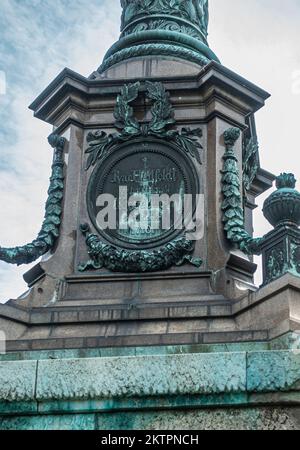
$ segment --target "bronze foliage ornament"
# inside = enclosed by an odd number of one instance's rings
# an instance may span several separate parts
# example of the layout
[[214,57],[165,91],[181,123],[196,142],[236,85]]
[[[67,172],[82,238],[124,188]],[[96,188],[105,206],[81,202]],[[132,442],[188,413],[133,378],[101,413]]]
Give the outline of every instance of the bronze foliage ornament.
[[222,204],[224,230],[227,236],[228,240],[238,247],[241,250],[247,254],[252,255],[254,254],[261,255],[261,248],[264,238],[252,238],[245,229],[244,222],[244,217],[243,202],[240,190],[240,179],[238,165],[238,160],[234,151],[234,146],[240,136],[240,129],[236,128],[230,128],[224,132],[224,139],[226,150],[223,159],[224,161],[222,173],[222,192],[224,198]]
[[102,63],[96,72],[91,75],[91,79],[96,79],[105,72],[117,64],[128,62],[134,58],[145,59],[149,58],[170,59],[194,65],[203,68],[212,61],[220,62],[214,52],[209,48],[207,40],[208,32],[209,13],[208,0],[121,0],[122,12],[121,34],[119,39],[106,53]]
[[188,24],[183,25],[174,20],[154,19],[149,19],[148,21],[138,22],[139,23],[134,23],[130,26],[126,27],[126,29],[122,34],[123,37],[128,36],[139,33],[147,31],[162,30],[166,31],[175,32],[188,35],[196,39],[199,39],[199,34],[201,38],[201,34],[197,28]]
[[141,44],[132,46],[121,50],[106,58],[98,70],[100,74],[104,72],[114,65],[132,58],[150,56],[171,56],[190,61],[195,63],[203,67],[207,65],[210,61],[207,57],[192,49],[172,44],[158,43],[152,43],[148,44]]
[[[222,205],[224,229],[228,240],[247,255],[259,255],[264,252],[266,279],[263,281],[267,284],[288,272],[298,275],[300,274],[300,247],[298,243],[300,238],[299,226],[300,222],[300,193],[295,189],[296,183],[294,175],[290,173],[283,173],[276,178],[276,190],[266,199],[263,209],[264,215],[275,229],[261,238],[253,238],[245,229],[243,203],[241,192],[240,177],[238,166],[238,160],[234,152],[234,146],[241,133],[238,128],[230,128],[224,132],[224,139],[226,150],[223,157],[224,163],[222,173],[222,184],[223,200]],[[253,161],[257,161],[257,146],[253,142],[249,144],[253,150],[247,154],[254,157]],[[272,238],[279,230],[283,231],[284,239],[278,243],[278,239],[272,243]],[[289,238],[290,233],[293,238]]]
[[243,146],[243,183],[245,194],[249,191],[254,180],[258,172],[260,166],[259,157],[259,145],[257,141],[254,137],[248,139],[244,139]]
[[207,32],[209,16],[208,5],[208,0],[121,0],[121,5],[123,9],[121,29],[123,29],[135,19],[141,16],[144,16],[162,14],[165,16],[172,16],[181,18],[200,27],[204,35],[207,36]]
[[113,272],[134,273],[153,272],[166,270],[175,265],[180,266],[186,263],[190,263],[196,267],[201,268],[203,261],[199,258],[193,258],[191,254],[194,250],[194,242],[188,240],[182,236],[156,250],[151,251],[145,250],[127,250],[102,242],[98,235],[91,233],[88,223],[81,225],[81,231],[86,238],[86,242],[89,252],[90,260],[79,265],[79,271],[82,272],[89,270],[99,270],[103,268],[109,269]]
[[278,277],[289,269],[288,265],[285,263],[285,259],[284,250],[283,246],[278,246],[273,248],[272,248],[270,252],[267,254],[266,263],[266,270],[267,278],[266,282],[268,283],[278,278]]
[[105,55],[102,65],[98,69],[98,73],[103,73],[115,64],[138,57],[170,57],[195,63],[201,67],[205,66],[212,60],[219,61],[215,54],[209,49],[207,41],[209,16],[208,0],[121,0],[121,5],[123,9],[120,38]]
[[48,198],[46,204],[44,221],[37,237],[34,241],[26,245],[12,248],[4,248],[0,247],[0,260],[10,264],[20,265],[25,264],[30,264],[54,248],[56,241],[59,236],[59,231],[61,223],[62,210],[62,206],[64,195],[64,150],[66,139],[55,134],[51,134],[48,139],[49,143],[54,149],[54,154],[50,184],[48,191]]
[[171,104],[169,94],[165,89],[163,83],[146,81],[144,90],[147,98],[153,101],[153,105],[151,109],[152,119],[149,123],[139,123],[134,114],[134,110],[132,104],[138,97],[141,90],[141,82],[124,85],[117,99],[114,115],[116,120],[115,124],[116,128],[120,130],[120,133],[108,134],[103,131],[90,132],[87,137],[87,141],[89,145],[86,153],[88,156],[86,168],[87,170],[108,155],[117,145],[138,137],[155,137],[173,143],[186,153],[201,163],[201,159],[200,152],[203,148],[199,141],[202,136],[202,130],[199,128],[196,129],[184,128],[180,131],[168,129],[175,124],[174,114],[174,110]]

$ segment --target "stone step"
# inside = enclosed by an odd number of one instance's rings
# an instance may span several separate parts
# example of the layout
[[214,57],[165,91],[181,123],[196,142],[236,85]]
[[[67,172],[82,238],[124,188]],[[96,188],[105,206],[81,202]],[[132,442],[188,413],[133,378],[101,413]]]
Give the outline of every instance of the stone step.
[[89,305],[80,305],[80,308],[72,302],[59,302],[56,306],[44,308],[23,308],[13,302],[0,308],[0,316],[12,319],[25,324],[38,325],[72,323],[107,322],[124,321],[149,320],[159,319],[163,320],[212,318],[217,317],[228,317],[232,316],[232,309],[233,303],[225,299],[221,296],[212,296],[210,300],[208,296],[196,302],[161,303],[147,304],[129,303],[113,305]]
[[[145,329],[135,330],[128,328],[127,334],[119,328],[110,327],[106,328],[90,330],[94,331],[94,335],[89,335],[81,329],[82,333],[78,333],[78,329],[71,330],[66,328],[59,330],[33,330],[16,341],[7,341],[6,346],[7,352],[58,350],[71,349],[93,349],[106,348],[129,347],[142,347],[190,345],[191,346],[202,344],[217,344],[261,342],[265,342],[269,340],[269,336],[268,332],[264,330],[248,331],[213,331],[208,328],[201,331],[197,331],[183,332],[183,330],[171,330],[159,332],[155,331],[151,334],[147,334]],[[48,338],[44,333],[48,332]],[[159,327],[159,323],[155,326]]]

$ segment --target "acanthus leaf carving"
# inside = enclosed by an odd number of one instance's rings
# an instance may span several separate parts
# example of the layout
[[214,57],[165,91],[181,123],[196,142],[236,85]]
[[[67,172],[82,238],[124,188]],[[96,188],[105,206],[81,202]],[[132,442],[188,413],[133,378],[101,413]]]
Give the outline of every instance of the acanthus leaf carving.
[[201,28],[201,30],[206,37],[209,18],[208,0],[121,0],[121,5],[123,9],[121,28],[124,29],[134,19],[144,15],[145,16],[162,14],[182,18],[192,23]]

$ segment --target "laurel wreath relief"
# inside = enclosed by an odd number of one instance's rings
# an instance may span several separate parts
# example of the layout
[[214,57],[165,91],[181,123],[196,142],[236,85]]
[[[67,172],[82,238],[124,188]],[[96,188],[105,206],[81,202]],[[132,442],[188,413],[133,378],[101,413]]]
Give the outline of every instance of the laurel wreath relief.
[[138,98],[141,88],[141,83],[139,82],[124,85],[119,96],[118,96],[114,113],[116,128],[121,131],[118,133],[108,134],[101,130],[89,133],[87,137],[88,147],[85,153],[88,155],[86,171],[98,161],[103,159],[116,145],[138,137],[154,137],[172,142],[189,155],[197,160],[200,165],[202,163],[200,153],[203,148],[198,139],[202,137],[202,131],[200,128],[194,129],[186,128],[182,128],[181,131],[168,129],[176,123],[174,116],[174,110],[170,101],[170,95],[165,89],[162,83],[146,81],[145,85],[147,98],[154,101],[151,109],[152,119],[149,123],[140,123],[135,117],[132,103]]

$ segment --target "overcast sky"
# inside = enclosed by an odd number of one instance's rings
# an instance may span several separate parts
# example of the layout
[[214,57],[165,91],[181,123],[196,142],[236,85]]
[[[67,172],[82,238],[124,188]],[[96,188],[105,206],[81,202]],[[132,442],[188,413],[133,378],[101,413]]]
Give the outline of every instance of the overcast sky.
[[[0,0],[0,246],[14,246],[29,242],[35,238],[42,222],[51,163],[52,152],[47,143],[47,137],[51,131],[51,127],[34,118],[27,107],[65,66],[87,76],[99,66],[106,50],[118,39],[121,11],[118,0]],[[261,161],[264,168],[277,174],[284,170],[294,172],[300,181],[299,151],[300,147],[298,134],[299,126],[300,79],[300,0],[210,0],[210,12],[209,43],[223,64],[271,93],[272,97],[256,117],[261,153]],[[29,269],[25,266],[18,268],[0,263],[0,302],[16,297],[27,289],[21,275]],[[258,210],[255,219],[257,236],[264,233],[270,228]]]

